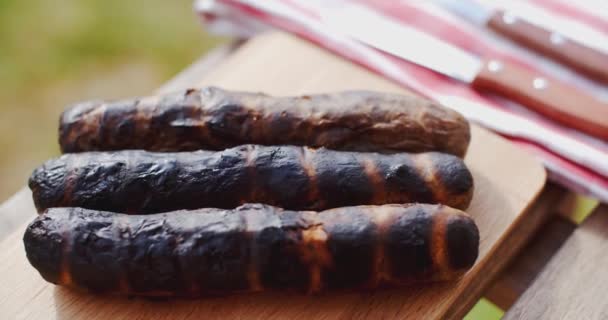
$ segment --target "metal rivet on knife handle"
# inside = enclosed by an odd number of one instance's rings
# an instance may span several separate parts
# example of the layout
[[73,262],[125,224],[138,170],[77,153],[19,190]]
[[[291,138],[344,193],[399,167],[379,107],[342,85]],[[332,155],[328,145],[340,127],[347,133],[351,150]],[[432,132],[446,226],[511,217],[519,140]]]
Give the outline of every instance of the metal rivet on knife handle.
[[516,23],[517,21],[517,17],[510,13],[506,12],[502,15],[502,19],[505,24],[512,25]]
[[566,38],[559,33],[555,32],[553,32],[550,37],[550,39],[551,43],[557,46],[557,45],[561,45],[565,43],[567,41]]
[[538,90],[541,90],[546,88],[547,86],[548,88],[548,82],[545,78],[541,77],[538,77],[534,79],[532,83],[534,88]]
[[489,71],[494,72],[498,72],[502,70],[503,69],[503,65],[500,61],[496,60],[490,60],[488,64],[487,63],[488,69]]

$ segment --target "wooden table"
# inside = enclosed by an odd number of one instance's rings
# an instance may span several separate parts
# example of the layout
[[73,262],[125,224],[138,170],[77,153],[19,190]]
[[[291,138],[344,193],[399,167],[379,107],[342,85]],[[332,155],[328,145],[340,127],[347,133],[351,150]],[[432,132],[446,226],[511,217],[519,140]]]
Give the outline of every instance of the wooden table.
[[[469,213],[477,220],[482,236],[479,260],[471,271],[459,282],[360,294],[325,295],[314,297],[275,293],[236,296],[218,299],[158,302],[86,295],[55,287],[44,282],[25,260],[21,240],[23,225],[0,244],[0,318],[26,317],[31,318],[85,318],[89,319],[124,318],[196,318],[201,317],[246,318],[361,318],[374,317],[397,318],[460,319],[480,297],[486,295],[506,310],[530,286],[524,297],[534,302],[534,292],[546,287],[547,278],[554,282],[562,267],[577,268],[586,260],[569,263],[550,262],[545,270],[545,265],[562,244],[566,243],[555,258],[565,259],[574,248],[570,243],[575,237],[594,240],[597,247],[601,249],[602,241],[592,237],[577,236],[587,228],[575,229],[575,225],[556,213],[568,211],[570,195],[563,189],[549,184],[541,193],[545,177],[544,172],[536,161],[504,140],[482,129],[474,127],[472,145],[466,160],[476,180],[476,191]],[[366,71],[299,40],[283,34],[272,34],[259,37],[220,60],[232,47],[225,47],[197,63],[163,87],[161,93],[187,87],[213,84],[232,89],[264,91],[273,94],[296,94],[347,89],[372,89],[408,93],[395,85]],[[0,218],[20,216],[22,221],[31,219],[35,214],[28,190],[23,190],[0,207]],[[519,301],[507,316],[521,317],[529,307]],[[533,316],[556,314],[555,308],[541,307]],[[600,225],[607,215],[597,213],[592,216]],[[570,295],[564,295],[550,303],[562,303]],[[596,251],[591,250],[584,258],[589,259]],[[525,249],[521,250],[533,235],[533,240]],[[537,281],[534,276],[544,269]],[[591,310],[588,314],[604,315]],[[576,303],[584,304],[584,298]]]

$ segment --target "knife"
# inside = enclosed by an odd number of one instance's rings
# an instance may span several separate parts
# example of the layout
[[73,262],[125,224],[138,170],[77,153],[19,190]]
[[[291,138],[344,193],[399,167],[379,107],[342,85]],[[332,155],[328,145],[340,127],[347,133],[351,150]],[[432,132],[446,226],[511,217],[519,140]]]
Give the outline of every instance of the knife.
[[323,21],[329,26],[351,38],[375,48],[437,72],[467,83],[477,90],[499,95],[519,103],[562,124],[608,141],[608,105],[589,94],[573,86],[531,71],[512,63],[489,57],[478,57],[420,31],[378,13],[361,5],[349,4],[336,9],[326,10],[322,16]]
[[451,12],[477,25],[484,26],[520,44],[555,60],[597,80],[608,82],[608,54],[599,50],[594,49],[561,33],[547,29],[509,11],[501,10],[492,10],[480,4],[474,0],[436,0],[436,3]]

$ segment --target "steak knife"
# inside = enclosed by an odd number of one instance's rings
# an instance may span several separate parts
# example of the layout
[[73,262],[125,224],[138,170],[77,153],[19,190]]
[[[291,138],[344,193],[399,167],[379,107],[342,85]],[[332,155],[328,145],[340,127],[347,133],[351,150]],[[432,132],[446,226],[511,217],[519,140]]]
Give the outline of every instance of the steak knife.
[[323,13],[323,19],[327,25],[353,39],[390,54],[466,83],[477,90],[495,94],[517,102],[558,122],[604,140],[608,140],[608,104],[585,92],[571,85],[543,75],[535,73],[518,65],[490,57],[479,57],[422,32],[394,20],[362,5],[351,4],[335,9],[330,9]]
[[608,54],[585,45],[556,31],[546,29],[509,11],[499,10],[492,10],[480,4],[474,0],[437,0],[436,3],[453,13],[476,25],[485,26],[499,34],[503,35],[511,40],[542,54],[588,76],[600,81],[608,82]]

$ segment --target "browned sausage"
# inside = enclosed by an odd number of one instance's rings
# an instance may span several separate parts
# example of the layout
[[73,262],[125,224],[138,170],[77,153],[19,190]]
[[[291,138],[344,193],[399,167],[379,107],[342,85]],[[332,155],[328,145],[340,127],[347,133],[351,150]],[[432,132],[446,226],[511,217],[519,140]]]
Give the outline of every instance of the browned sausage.
[[138,150],[68,154],[49,161],[34,171],[29,183],[37,208],[41,211],[50,207],[82,207],[91,209],[143,214],[208,207],[231,209],[243,203],[264,203],[294,210],[318,210],[351,205],[421,202],[426,203],[441,203],[460,209],[467,208],[473,194],[473,178],[461,158],[447,154],[434,152],[418,154],[387,154],[350,152],[292,146],[269,146],[247,145],[218,152],[206,151],[171,153],[156,153]]
[[113,102],[93,101],[79,104],[65,111],[60,120],[60,144],[63,152],[100,151],[131,149],[143,149],[151,151],[187,151],[199,149],[219,150],[244,144],[276,145],[287,144],[355,151],[374,151],[385,152],[406,151],[410,152],[441,151],[462,157],[466,153],[470,138],[469,126],[466,120],[456,112],[424,99],[415,97],[365,91],[348,91],[339,93],[294,97],[273,97],[258,93],[233,92],[211,87],[194,89],[162,96],[142,98]]
[[371,288],[409,284],[414,282],[457,279],[474,264],[478,254],[479,235],[474,221],[463,212],[441,205],[396,205],[345,207],[320,212],[308,211],[284,211],[276,207],[254,204],[240,207],[234,210],[206,209],[150,215],[127,215],[76,208],[54,208],[37,217],[26,230],[24,240],[27,258],[46,280],[56,284],[99,292],[155,296],[194,296],[275,289],[289,289],[308,292],[317,292],[326,290]]

